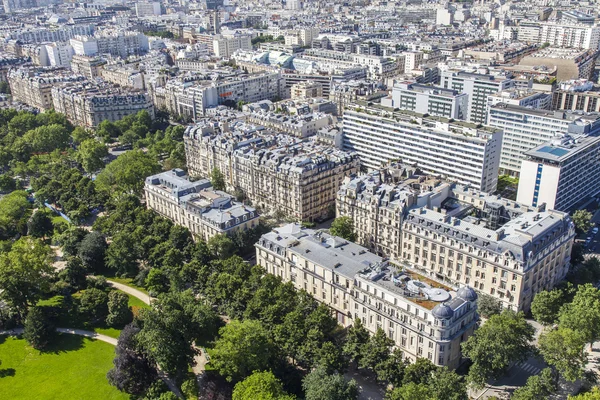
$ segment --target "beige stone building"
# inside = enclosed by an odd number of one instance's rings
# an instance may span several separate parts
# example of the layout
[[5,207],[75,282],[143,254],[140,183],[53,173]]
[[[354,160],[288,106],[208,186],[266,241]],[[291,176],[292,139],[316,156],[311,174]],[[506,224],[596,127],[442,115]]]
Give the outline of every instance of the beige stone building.
[[312,81],[303,81],[295,84],[291,86],[290,91],[292,99],[303,98],[323,97],[323,86],[321,83]]
[[95,127],[105,120],[115,122],[128,115],[135,114],[145,109],[153,119],[154,117],[154,108],[150,96],[145,92],[137,90],[125,89],[106,84],[98,84],[94,82],[67,83],[51,89],[54,109],[58,112],[65,114],[70,121],[77,125],[88,127]]
[[243,191],[252,204],[266,212],[278,213],[299,221],[313,221],[331,215],[334,210],[336,194],[344,177],[357,172],[359,167],[359,160],[355,154],[343,151],[311,141],[304,141],[288,135],[278,134],[238,120],[233,122],[217,118],[206,120],[195,126],[188,128],[184,136],[185,148],[189,172],[191,176],[208,177],[215,167],[224,174],[229,191],[239,190]]
[[551,288],[565,277],[570,265],[570,258],[574,235],[573,225],[567,213],[545,209],[545,205],[532,207],[485,193],[468,187],[414,176],[395,184],[386,183],[376,174],[345,180],[337,196],[337,215],[353,217],[359,243],[433,279],[455,287],[469,285],[479,292],[492,296],[501,301],[504,308],[528,311],[535,294]]
[[340,324],[347,326],[358,318],[372,334],[381,328],[409,360],[414,361],[418,358],[426,358],[436,365],[456,368],[462,361],[460,344],[472,334],[478,319],[476,311],[477,294],[469,287],[464,287],[455,292],[445,286],[393,265],[359,245],[320,231],[304,229],[294,223],[264,234],[256,245],[256,262],[270,273],[280,277],[285,282],[292,282],[296,289],[305,290],[317,300],[329,306]]
[[38,67],[28,68],[24,67],[19,69],[11,70],[8,74],[8,82],[10,86],[13,100],[22,102],[43,112],[53,108],[52,88],[62,83],[69,82],[81,82],[85,80],[84,76],[75,75],[70,71],[59,68],[42,68]]
[[214,190],[208,180],[190,181],[182,169],[175,169],[146,178],[144,189],[147,207],[155,211],[179,225],[187,227],[195,238],[201,239],[206,241],[218,234],[231,234],[239,230],[246,230],[254,228],[259,225],[259,213],[253,208],[233,200],[232,196],[224,192]]

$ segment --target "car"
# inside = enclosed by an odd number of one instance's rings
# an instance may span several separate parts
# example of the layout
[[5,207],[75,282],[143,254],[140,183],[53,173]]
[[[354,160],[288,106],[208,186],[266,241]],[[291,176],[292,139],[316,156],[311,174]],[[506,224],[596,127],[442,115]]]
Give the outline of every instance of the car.
[[598,233],[599,229],[598,227],[594,227],[592,230],[592,232],[594,235]]

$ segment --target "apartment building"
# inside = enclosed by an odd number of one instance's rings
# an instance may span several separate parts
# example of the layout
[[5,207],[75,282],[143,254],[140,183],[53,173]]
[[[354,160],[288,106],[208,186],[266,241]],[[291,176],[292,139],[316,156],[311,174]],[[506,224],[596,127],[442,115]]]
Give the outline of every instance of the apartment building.
[[74,55],[71,60],[71,68],[74,73],[85,76],[88,80],[92,80],[101,75],[102,67],[106,64],[105,60],[99,57],[85,56],[78,55]]
[[106,65],[101,70],[100,75],[104,81],[126,88],[129,88],[143,90],[146,88],[144,76],[140,69],[133,66],[123,65]]
[[600,137],[597,132],[592,135],[578,135],[560,134],[548,142],[542,144],[526,152],[521,166],[517,198],[519,202],[534,205],[546,203],[547,207],[563,211],[570,211],[583,200],[598,194],[600,190]]
[[472,288],[465,286],[456,291],[396,266],[384,259],[369,252],[366,248],[320,231],[302,228],[296,224],[288,224],[262,236],[256,245],[256,262],[269,273],[281,277],[284,282],[292,282],[295,288],[312,294],[315,299],[330,308],[340,324],[348,326],[356,319],[360,319],[367,330],[374,335],[381,328],[402,352],[402,356],[414,362],[418,358],[426,358],[436,365],[456,368],[461,362],[460,344],[472,334],[478,319],[476,308],[477,295]]
[[321,83],[313,81],[306,81],[302,82],[299,82],[291,86],[290,94],[292,99],[302,98],[323,97],[323,86]]
[[468,123],[437,117],[432,117],[404,110],[396,111],[392,108],[381,106],[368,106],[362,102],[347,107],[344,112],[343,123],[344,149],[356,152],[364,166],[371,170],[377,170],[392,160],[400,160],[407,164],[415,164],[425,172],[438,175],[452,181],[472,185],[477,188],[491,193],[496,190],[498,169],[502,142],[502,130],[488,127],[479,127]]
[[531,89],[525,89],[511,88],[488,96],[488,108],[499,103],[503,103],[518,106],[527,107],[535,109],[550,109],[552,94],[543,92],[536,91]]
[[337,203],[337,215],[353,217],[359,242],[381,255],[399,261],[402,265],[420,272],[432,279],[444,282],[453,287],[471,285],[479,292],[493,296],[502,302],[503,307],[515,310],[528,310],[534,295],[540,291],[549,289],[562,280],[568,271],[574,234],[573,224],[566,213],[547,209],[544,204],[530,206],[487,194],[469,187],[409,172],[406,178],[395,181],[388,178],[382,172],[345,180],[338,194]]
[[48,111],[54,107],[52,95],[52,89],[59,84],[66,82],[79,82],[80,85],[85,79],[83,76],[75,75],[70,71],[59,68],[42,68],[36,67],[32,68],[23,67],[9,71],[7,76],[11,91],[13,100],[24,103],[41,111]]
[[250,112],[247,118],[248,122],[261,125],[268,128],[298,137],[304,138],[315,135],[319,129],[327,127],[333,123],[331,115],[319,112],[310,113],[299,115],[288,115],[269,111],[261,110]]
[[145,178],[144,192],[147,208],[153,210],[177,224],[188,228],[196,239],[207,241],[215,235],[224,234],[230,235],[239,230],[245,231],[259,225],[259,214],[254,208],[235,201],[232,196],[222,191],[214,190],[208,180],[190,181],[184,171],[180,169],[175,169]]
[[252,49],[251,39],[250,35],[241,34],[237,34],[225,35],[215,35],[213,42],[213,51],[216,57],[223,58],[230,58],[232,54],[238,50],[246,50],[248,51]]
[[478,74],[454,70],[442,71],[440,86],[446,89],[450,89],[455,90],[460,93],[467,93],[469,101],[467,116],[467,121],[482,124],[486,123],[487,104],[488,96],[509,88],[514,86],[514,81],[505,75],[492,75]]
[[357,155],[313,142],[304,141],[291,136],[270,132],[261,127],[250,125],[238,120],[229,121],[215,116],[187,129],[184,138],[186,155],[189,173],[193,176],[208,177],[214,168],[218,168],[224,175],[227,186],[230,190],[242,190],[253,205],[266,212],[276,212],[299,221],[314,221],[334,214],[335,195],[344,177],[358,171],[359,161]]
[[556,111],[540,110],[500,103],[490,107],[488,119],[490,126],[495,127],[504,131],[500,164],[500,173],[518,177],[521,167],[521,162],[525,157],[525,152],[551,139],[558,133],[581,134],[591,134],[598,131],[600,124],[600,114],[596,113],[584,114]]
[[423,114],[453,119],[463,120],[467,118],[468,110],[468,94],[459,92],[452,89],[446,89],[428,85],[424,85],[412,82],[399,82],[393,85],[392,93],[390,97],[381,100],[381,104],[389,107],[412,111]]
[[74,124],[86,127],[96,127],[104,120],[115,122],[128,115],[135,114],[143,110],[147,111],[152,118],[154,118],[154,107],[150,98],[147,93],[138,90],[118,88],[114,86],[87,82],[72,82],[59,85],[55,85],[51,90],[54,110],[65,115]]
[[347,67],[354,66],[361,66],[367,68],[367,74],[368,78],[378,81],[394,76],[399,72],[397,63],[385,57],[376,56],[343,52],[339,51],[310,48],[304,51],[302,55],[302,59],[315,61],[325,65],[329,64],[333,66],[343,66]]
[[374,82],[365,80],[347,80],[345,81],[334,82],[330,92],[329,93],[329,99],[337,105],[337,114],[342,115],[345,107],[357,101],[366,102],[383,98],[387,95],[387,92],[382,89],[381,86]]
[[525,57],[520,61],[519,65],[528,66],[544,66],[548,68],[557,68],[557,79],[560,81],[575,79],[590,79],[594,71],[595,63],[598,53],[597,45],[595,49],[580,49],[553,47],[548,47]]
[[143,34],[139,32],[121,31],[106,31],[92,36],[77,36],[70,40],[70,44],[73,48],[76,55],[94,56],[100,54],[111,54],[109,55],[125,58],[131,55],[139,55],[149,51],[149,45],[148,38]]
[[600,87],[596,86],[591,82],[587,80],[573,80],[561,82],[556,90],[552,94],[552,109],[554,110],[591,112],[600,112]]

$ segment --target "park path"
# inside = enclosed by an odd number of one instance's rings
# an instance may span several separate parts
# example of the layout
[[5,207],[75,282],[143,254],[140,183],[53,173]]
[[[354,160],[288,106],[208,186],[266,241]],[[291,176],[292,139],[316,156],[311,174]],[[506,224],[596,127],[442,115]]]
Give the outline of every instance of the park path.
[[144,303],[149,305],[152,299],[149,295],[137,289],[131,287],[127,285],[107,279],[107,283],[111,286],[141,300]]
[[[118,339],[94,332],[80,329],[62,328],[56,328],[57,332],[82,336],[102,341],[115,346],[117,345]],[[166,384],[172,392],[176,394],[179,398],[183,398],[183,395],[174,381],[165,373],[159,369],[159,376]],[[0,331],[0,335],[21,335],[25,329],[22,328],[15,328],[15,329]]]

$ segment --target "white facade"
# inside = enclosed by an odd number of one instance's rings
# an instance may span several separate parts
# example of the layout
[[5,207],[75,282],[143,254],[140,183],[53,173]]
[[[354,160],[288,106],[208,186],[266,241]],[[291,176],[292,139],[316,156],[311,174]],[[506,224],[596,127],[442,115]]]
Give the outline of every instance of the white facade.
[[215,39],[213,41],[213,51],[216,56],[222,58],[230,58],[233,53],[238,50],[244,50],[248,51],[252,49],[251,39],[250,35],[236,35],[228,37],[222,36],[215,36]]
[[45,47],[48,59],[49,65],[53,67],[60,67],[69,68],[71,63],[72,58],[74,53],[73,48],[70,44],[66,43],[55,43],[51,44],[45,45]]
[[350,105],[345,110],[343,123],[344,149],[357,152],[364,166],[372,170],[378,169],[392,160],[400,160],[405,163],[418,165],[424,172],[442,176],[449,180],[471,185],[476,188],[488,192],[496,191],[497,177],[502,141],[502,130],[486,128],[476,129],[459,122],[452,123],[428,119],[419,114],[399,111],[395,112],[390,108],[381,107],[375,108],[363,108],[359,105]]
[[70,43],[74,50],[74,54],[79,55],[92,56],[98,54],[98,41],[94,38],[85,36],[83,37],[77,37],[70,40]]
[[161,2],[137,2],[135,5],[136,13],[137,17],[143,17],[147,16],[160,15],[162,14],[161,7]]
[[392,90],[391,98],[382,99],[381,104],[387,106],[404,110],[414,111],[421,114],[425,114],[460,120],[465,120],[467,116],[468,104],[468,95],[465,93],[460,93],[451,89],[445,89],[437,87],[407,82],[401,82],[395,84]]

